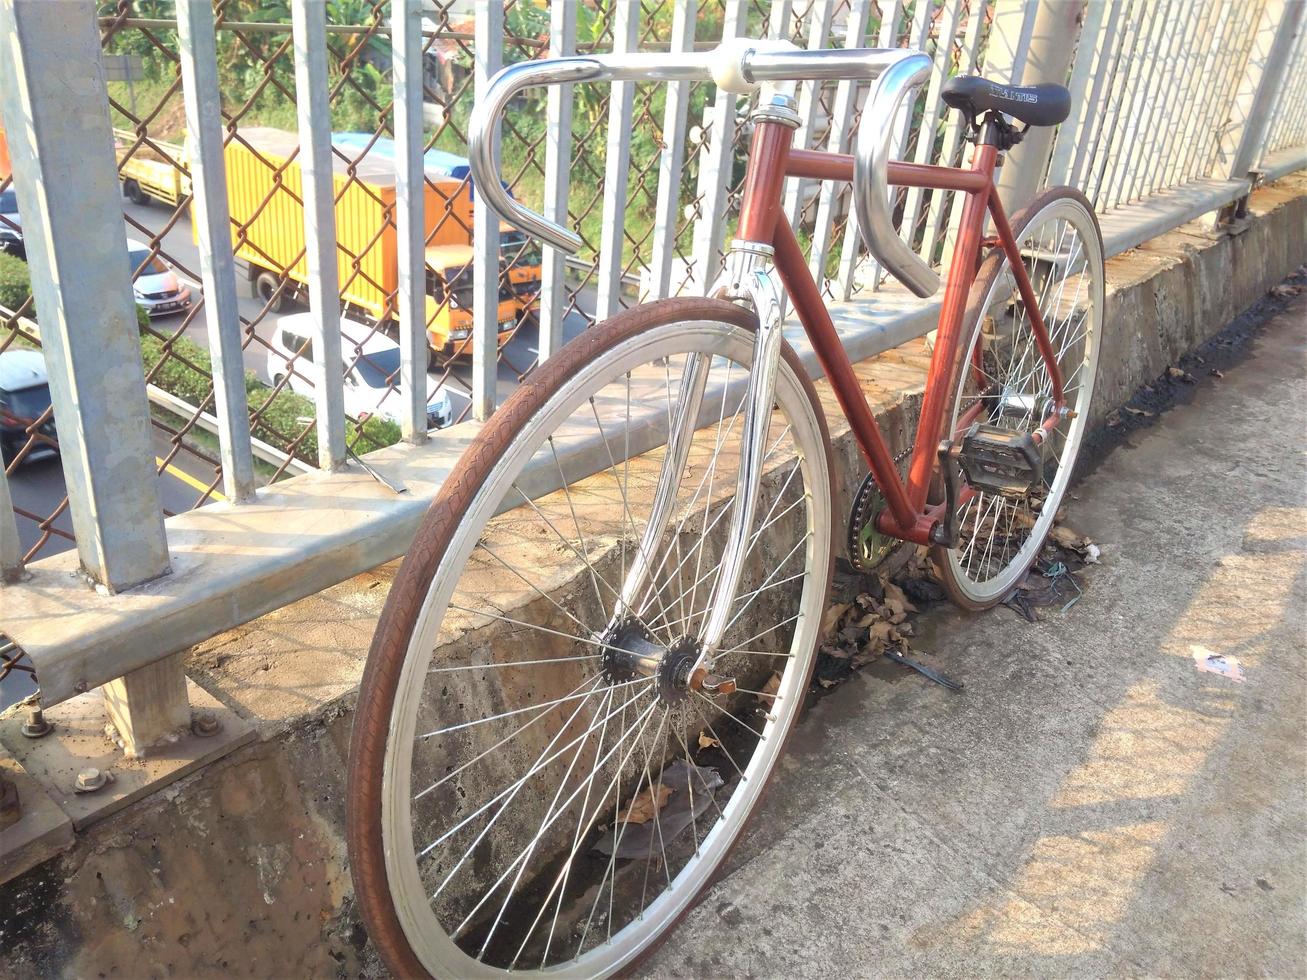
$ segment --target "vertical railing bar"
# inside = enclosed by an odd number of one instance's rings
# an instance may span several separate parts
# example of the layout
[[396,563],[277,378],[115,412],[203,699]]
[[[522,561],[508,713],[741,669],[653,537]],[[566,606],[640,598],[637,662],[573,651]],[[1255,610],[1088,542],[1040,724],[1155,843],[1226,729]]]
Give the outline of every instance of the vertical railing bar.
[[1139,165],[1138,153],[1142,140],[1142,120],[1151,101],[1151,83],[1155,76],[1160,58],[1158,33],[1155,28],[1169,0],[1153,0],[1147,24],[1142,30],[1143,49],[1140,55],[1138,70],[1132,72],[1125,125],[1122,131],[1122,152],[1114,154],[1112,175],[1108,183],[1107,196],[1114,206],[1125,203],[1123,196],[1125,182],[1133,170]]
[[[718,89],[711,107],[704,115],[705,146],[701,149],[700,166],[696,192],[699,210],[693,232],[694,282],[704,290],[710,287],[719,270],[721,258],[721,241],[727,204],[735,126],[736,95]],[[726,0],[722,40],[738,37],[746,26],[746,0]]]
[[792,0],[776,0],[770,6],[766,28],[766,36],[770,39],[789,39],[792,8]]
[[[1142,32],[1142,23],[1148,7],[1142,3],[1136,3],[1137,22],[1133,22],[1127,15],[1126,30],[1130,37],[1128,52],[1124,40],[1113,69],[1112,87],[1109,93],[1110,105],[1096,134],[1091,160],[1091,170],[1084,190],[1098,211],[1106,210],[1108,205],[1099,201],[1108,167],[1112,157],[1117,127],[1130,78],[1134,52]],[[1090,181],[1093,189],[1091,194],[1089,189]]]
[[[820,184],[817,214],[814,225],[809,263],[811,273],[820,287],[825,285],[825,259],[835,219],[836,204],[850,192],[848,186],[832,181],[824,181]],[[853,102],[859,88],[858,84],[850,79],[838,83],[833,104],[828,149],[835,152],[845,152],[853,116]],[[845,48],[855,48],[862,46],[870,15],[870,0],[851,0],[847,14]],[[847,219],[852,220],[852,214],[849,210]]]
[[[1279,130],[1275,150],[1279,150],[1292,146],[1307,143],[1307,28],[1299,33],[1297,55],[1290,77],[1298,79],[1297,91],[1293,98],[1287,101],[1283,96],[1276,109]],[[1297,120],[1297,129],[1292,127],[1291,120]]]
[[[941,112],[946,108],[939,96],[952,54],[952,40],[958,26],[961,13],[962,0],[953,0],[951,13],[943,23],[936,44],[935,69],[931,74],[928,84],[925,105],[914,156],[915,162],[925,164],[932,162],[933,150]],[[909,188],[903,215],[903,236],[910,244],[915,235],[924,195],[921,188]],[[920,255],[929,263],[931,259],[932,247],[929,236],[923,227]],[[932,199],[941,196],[941,192],[932,192]]]
[[[665,298],[669,294],[672,266],[676,251],[681,182],[683,173],[690,90],[689,82],[670,82],[667,87],[663,127],[663,148],[660,154],[652,250],[648,280],[649,288],[643,299]],[[698,5],[697,0],[675,0],[670,40],[671,51],[675,53],[693,50]]]
[[23,568],[23,554],[10,492],[8,477],[4,466],[0,463],[0,585],[14,582],[21,576]]
[[1205,164],[1202,169],[1202,177],[1211,177],[1223,153],[1222,142],[1228,127],[1232,125],[1230,119],[1238,88],[1237,81],[1243,74],[1257,34],[1258,18],[1253,18],[1253,25],[1250,29],[1245,25],[1243,42],[1238,49],[1238,54],[1230,59],[1228,66],[1222,77],[1221,90],[1223,94],[1222,109],[1218,117],[1222,122],[1221,128],[1214,138]]
[[[498,375],[498,301],[500,282],[500,244],[499,221],[491,209],[477,205],[473,211],[473,271],[474,277],[472,367],[472,415],[477,420],[487,420],[493,412],[497,401],[496,387]],[[476,3],[474,25],[474,95],[479,100],[485,97],[490,78],[501,67],[503,51],[504,4],[497,1]]]
[[1176,8],[1179,0],[1165,0],[1159,43],[1143,87],[1146,100],[1133,142],[1133,159],[1121,183],[1121,194],[1126,202],[1139,199],[1156,163],[1157,151],[1163,140],[1157,126],[1161,116],[1173,101],[1177,78],[1174,69],[1176,45],[1183,40],[1182,18]]
[[392,40],[396,185],[395,196],[398,271],[397,324],[400,344],[401,430],[405,441],[420,445],[427,437],[427,368],[425,239],[426,235],[423,104],[422,0],[392,0]]
[[[1260,23],[1257,31],[1259,50],[1261,56],[1260,71],[1254,76],[1251,72],[1251,64],[1246,62],[1236,101],[1242,112],[1242,125],[1232,150],[1232,161],[1225,175],[1235,179],[1245,178],[1256,166],[1263,153],[1280,93],[1286,85],[1287,72],[1291,65],[1296,35],[1301,28],[1306,5],[1302,3],[1286,3],[1278,7],[1278,18],[1271,13],[1277,8],[1269,7],[1263,17],[1264,29]],[[1265,35],[1269,31],[1269,44]],[[1231,133],[1232,141],[1237,134]]]
[[[1257,23],[1260,19],[1263,2],[1252,19],[1251,30],[1241,15],[1235,23],[1244,30],[1243,43],[1231,44],[1225,66],[1219,74],[1218,91],[1216,110],[1212,117],[1212,139],[1205,154],[1198,158],[1190,178],[1210,176],[1221,154],[1221,142],[1225,137],[1236,95],[1236,81],[1242,74],[1257,34]],[[1239,36],[1236,32],[1234,41],[1239,42]]]
[[[1286,76],[1290,80],[1296,80],[1297,84],[1284,84],[1277,96],[1271,111],[1271,124],[1258,163],[1259,170],[1269,154],[1299,143],[1307,141],[1307,26],[1299,29],[1294,56]],[[1295,118],[1299,124],[1297,130],[1292,125]]]
[[95,5],[91,2],[5,3],[0,3],[0,115],[6,132],[14,189],[21,207],[32,294],[41,329],[41,346],[59,438],[60,460],[81,568],[98,588],[115,593],[169,573],[170,563],[151,440],[152,431],[121,209]]
[[[572,125],[575,90],[574,84],[550,86],[547,96],[546,117],[546,163],[542,213],[547,219],[564,226],[569,224],[568,207],[573,142]],[[564,334],[564,311],[566,300],[566,252],[546,246],[543,250],[542,269],[542,287],[539,314],[538,358],[543,363],[562,346]],[[550,11],[549,57],[563,57],[575,54],[577,27],[577,5],[569,2],[551,4]]]
[[1154,49],[1154,27],[1163,8],[1163,0],[1151,0],[1140,22],[1136,50],[1132,52],[1132,59],[1121,106],[1117,119],[1118,129],[1100,187],[1100,196],[1105,201],[1104,208],[1114,207],[1123,203],[1120,197],[1121,183],[1133,164],[1134,152],[1138,142],[1138,125],[1147,93],[1145,82],[1155,64]]
[[193,198],[191,213],[199,254],[205,316],[211,361],[224,493],[231,503],[246,502],[254,496],[255,482],[243,360],[242,335],[236,291],[235,265],[231,239],[213,10],[210,0],[182,0],[177,6],[179,56],[186,121],[192,149],[189,161]]
[[1025,0],[1025,13],[1017,48],[1013,58],[1011,74],[1009,80],[1010,84],[1019,85],[1024,74],[1025,66],[1032,38],[1040,0]]
[[1226,38],[1234,20],[1229,4],[1217,5],[1218,17],[1216,29],[1209,32],[1208,48],[1203,64],[1202,76],[1205,82],[1199,103],[1194,113],[1193,138],[1186,146],[1184,154],[1174,178],[1174,183],[1182,183],[1188,180],[1200,155],[1204,139],[1212,137],[1215,129],[1212,119],[1217,100],[1217,67],[1227,55]]
[[[861,240],[856,220],[850,211],[845,227],[841,251],[839,276],[840,282],[840,296],[846,301],[854,294],[854,284],[859,268],[865,266],[867,262],[861,254]],[[894,0],[888,14],[881,8],[882,17],[876,46],[883,48],[896,46],[897,25],[903,11],[903,0]],[[873,277],[879,269],[872,263]]]
[[[798,111],[800,122],[793,139],[793,146],[798,149],[807,149],[812,139],[823,86],[822,81],[805,81],[798,84]],[[833,7],[831,0],[816,0],[809,9],[807,44],[808,50],[817,50],[825,47],[830,30]],[[783,207],[790,224],[797,227],[800,217],[804,192],[809,182],[801,179],[790,179],[787,183]]]
[[1103,17],[1108,8],[1108,3],[1087,3],[1084,8],[1084,17],[1076,49],[1075,60],[1068,86],[1071,100],[1071,116],[1058,128],[1048,171],[1049,186],[1069,183],[1073,153],[1085,122],[1090,116],[1086,95],[1095,54],[1098,47]]
[[[928,46],[931,22],[936,3],[942,0],[917,0],[911,22],[908,46],[924,52]],[[916,98],[905,101],[900,111],[900,121],[896,122],[889,159],[899,160],[910,135]],[[872,291],[879,291],[884,280],[883,270],[879,263],[872,263]],[[1033,25],[1034,0],[1027,0],[1029,6],[1027,24]]]
[[1199,111],[1203,123],[1192,151],[1179,178],[1179,182],[1185,182],[1194,178],[1203,167],[1211,147],[1218,145],[1221,137],[1220,127],[1224,118],[1222,84],[1229,64],[1235,56],[1235,49],[1240,19],[1237,11],[1233,11],[1231,4],[1223,4],[1219,36],[1214,37],[1207,75],[1208,83],[1206,97]]
[[1167,67],[1165,78],[1180,78],[1180,91],[1171,91],[1163,116],[1149,127],[1151,140],[1149,164],[1141,190],[1144,196],[1152,195],[1160,189],[1170,186],[1170,162],[1182,140],[1176,138],[1176,132],[1187,132],[1188,117],[1193,111],[1193,91],[1197,82],[1193,68],[1193,62],[1198,54],[1196,40],[1201,22],[1208,14],[1211,4],[1189,4],[1184,13],[1184,22],[1176,33],[1176,51]]
[[[969,10],[963,49],[965,60],[964,73],[975,73],[986,16],[987,0],[972,0],[972,6]],[[932,195],[931,207],[932,227],[930,238],[931,254],[946,238],[948,226],[960,213],[962,195],[954,194],[947,209],[944,205],[946,194]],[[956,111],[949,113],[944,148],[940,161],[944,165],[951,165],[961,143],[967,121],[962,113]]]
[[309,304],[314,325],[313,368],[317,424],[319,466],[330,471],[342,465],[347,455],[343,395],[343,366],[340,325],[340,300],[334,201],[334,178],[330,127],[322,122],[330,119],[325,4],[311,0],[297,0],[291,5],[296,89],[296,102],[300,147],[299,160],[303,185],[305,238]]
[[1115,0],[1108,5],[1110,15],[1096,45],[1092,90],[1088,98],[1083,123],[1076,133],[1076,150],[1067,183],[1086,191],[1086,170],[1091,166],[1092,154],[1089,131],[1100,129],[1106,105],[1113,83],[1115,69],[1124,41],[1125,32],[1121,25],[1121,16],[1126,0]]
[[[630,147],[629,131],[633,108],[634,82],[613,82],[609,100],[601,242],[598,270],[596,320],[604,320],[621,309],[622,267]],[[621,54],[635,50],[638,38],[640,3],[619,1],[613,5],[614,53]]]

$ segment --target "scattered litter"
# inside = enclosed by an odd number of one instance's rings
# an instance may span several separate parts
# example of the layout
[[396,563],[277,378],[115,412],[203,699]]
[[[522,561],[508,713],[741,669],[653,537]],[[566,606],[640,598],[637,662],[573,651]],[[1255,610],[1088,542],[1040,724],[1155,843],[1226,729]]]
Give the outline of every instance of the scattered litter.
[[906,657],[891,649],[886,649],[883,654],[886,658],[915,670],[934,682],[954,691],[960,691],[964,689],[964,684],[949,677],[915,660]]
[[1125,411],[1135,416],[1152,418],[1157,414],[1151,411],[1127,405],[1128,406],[1124,406]]
[[1302,293],[1306,287],[1294,284],[1281,284],[1273,287],[1269,290],[1270,294],[1277,298],[1290,298],[1298,295]]
[[671,794],[671,789],[660,783],[657,787],[650,786],[633,798],[626,811],[616,817],[616,822],[630,824],[643,824],[653,819],[657,812],[665,806],[668,798]]
[[1236,682],[1243,683],[1246,679],[1245,669],[1237,657],[1214,653],[1201,646],[1191,646],[1191,652],[1197,669],[1201,672],[1218,674]]
[[[645,858],[659,853],[714,804],[715,791],[725,783],[715,768],[697,766],[682,759],[678,759],[664,768],[655,793],[665,802],[643,822],[618,822],[595,843],[594,849],[606,855],[616,854],[621,859]],[[635,798],[627,809],[628,814],[633,808],[644,792]],[[654,794],[646,790],[652,800]]]
[[1180,368],[1170,365],[1167,369],[1167,375],[1173,379],[1181,381],[1188,384],[1192,384],[1196,383],[1196,379],[1186,371]]
[[1220,379],[1224,378],[1224,373],[1218,369],[1213,368],[1209,370],[1209,375],[1215,378]]
[[1023,578],[1003,602],[1032,624],[1040,621],[1036,608],[1058,606],[1064,614],[1079,600],[1083,593],[1081,583],[1062,560],[1049,561],[1041,558]]

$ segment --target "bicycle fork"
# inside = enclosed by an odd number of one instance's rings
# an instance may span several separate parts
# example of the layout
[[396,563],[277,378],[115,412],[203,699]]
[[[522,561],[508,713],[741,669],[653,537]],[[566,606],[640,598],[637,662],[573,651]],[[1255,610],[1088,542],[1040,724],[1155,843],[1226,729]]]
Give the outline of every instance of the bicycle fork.
[[[750,377],[744,400],[744,423],[741,438],[740,462],[729,530],[703,625],[696,639],[697,655],[691,668],[691,675],[709,664],[731,622],[731,609],[743,572],[757,507],[767,431],[772,411],[783,334],[781,297],[771,266],[773,248],[761,243],[735,241],[728,252],[723,273],[708,295],[748,304],[756,312],[759,322],[753,345]],[[696,430],[711,363],[711,355],[693,354],[687,360],[649,521],[621,589],[621,609],[636,611],[641,597],[654,592],[659,587],[650,581],[652,556],[657,553],[670,521]]]

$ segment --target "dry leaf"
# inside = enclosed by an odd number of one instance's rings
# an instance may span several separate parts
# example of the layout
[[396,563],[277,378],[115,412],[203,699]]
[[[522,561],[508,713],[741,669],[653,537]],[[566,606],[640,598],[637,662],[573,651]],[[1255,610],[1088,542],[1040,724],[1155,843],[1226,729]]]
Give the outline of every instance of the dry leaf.
[[1172,378],[1188,383],[1195,383],[1195,379],[1187,372],[1171,365],[1167,370],[1168,375]]
[[648,787],[636,796],[632,800],[626,811],[617,818],[619,822],[630,824],[644,824],[653,818],[657,812],[665,806],[672,792],[671,788],[660,783],[655,787]]
[[1125,410],[1132,415],[1147,417],[1154,417],[1156,413],[1131,406],[1124,406]]
[[701,750],[719,746],[721,743],[717,739],[710,737],[701,731],[698,737],[698,745]]
[[774,695],[778,692],[781,680],[780,673],[774,672],[761,689],[761,693],[765,695]]
[[822,636],[828,636],[833,633],[841,618],[850,607],[850,603],[839,603],[829,607],[824,614],[822,624]]
[[1055,526],[1050,533],[1050,537],[1058,546],[1069,549],[1079,550],[1087,543],[1087,539],[1070,528],[1065,526]]
[[917,611],[915,606],[910,602],[901,588],[895,584],[888,581],[884,583],[885,597],[887,604],[897,603],[904,611],[911,612]]
[[1212,368],[1209,372],[1210,376],[1220,379],[1224,377],[1223,372],[1216,368]]
[[818,682],[820,686],[827,689],[835,687],[840,682],[823,678],[818,678]]
[[1289,298],[1297,295],[1302,292],[1304,287],[1296,285],[1286,284],[1281,284],[1273,287],[1269,290],[1270,294],[1278,298]]

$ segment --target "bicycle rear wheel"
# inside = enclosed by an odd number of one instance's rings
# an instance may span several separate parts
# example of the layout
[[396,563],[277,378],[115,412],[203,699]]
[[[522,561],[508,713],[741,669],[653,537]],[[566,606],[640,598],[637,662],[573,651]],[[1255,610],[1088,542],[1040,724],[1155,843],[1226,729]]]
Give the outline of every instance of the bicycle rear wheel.
[[[958,547],[933,551],[946,591],[957,605],[976,611],[999,603],[1018,583],[1037,556],[1051,528],[1071,478],[1089,416],[1100,346],[1105,291],[1103,245],[1093,208],[1080,192],[1063,187],[1046,190],[1013,223],[1013,231],[1059,366],[1067,411],[1042,445],[1042,480],[1028,493],[1018,498],[978,490],[957,508],[961,535]],[[972,328],[956,369],[950,431],[956,440],[973,421],[1027,433],[1040,425],[1052,405],[1052,383],[1029,324],[1029,311],[1021,299],[1007,255],[998,250],[981,265],[966,313]]]
[[[713,671],[736,682],[713,691],[685,675],[706,613],[731,509],[754,332],[753,315],[719,300],[669,300],[624,312],[567,345],[506,402],[472,444],[434,502],[392,588],[365,670],[351,745],[348,835],[356,891],[368,932],[394,973],[465,977],[542,972],[608,975],[634,963],[678,919],[724,857],[759,798],[802,701],[813,663],[831,570],[831,489],[828,435],[817,399],[792,350],[783,348],[748,566]],[[649,584],[629,603],[619,593],[643,538],[689,358],[709,364],[695,438],[666,530],[648,555]]]

